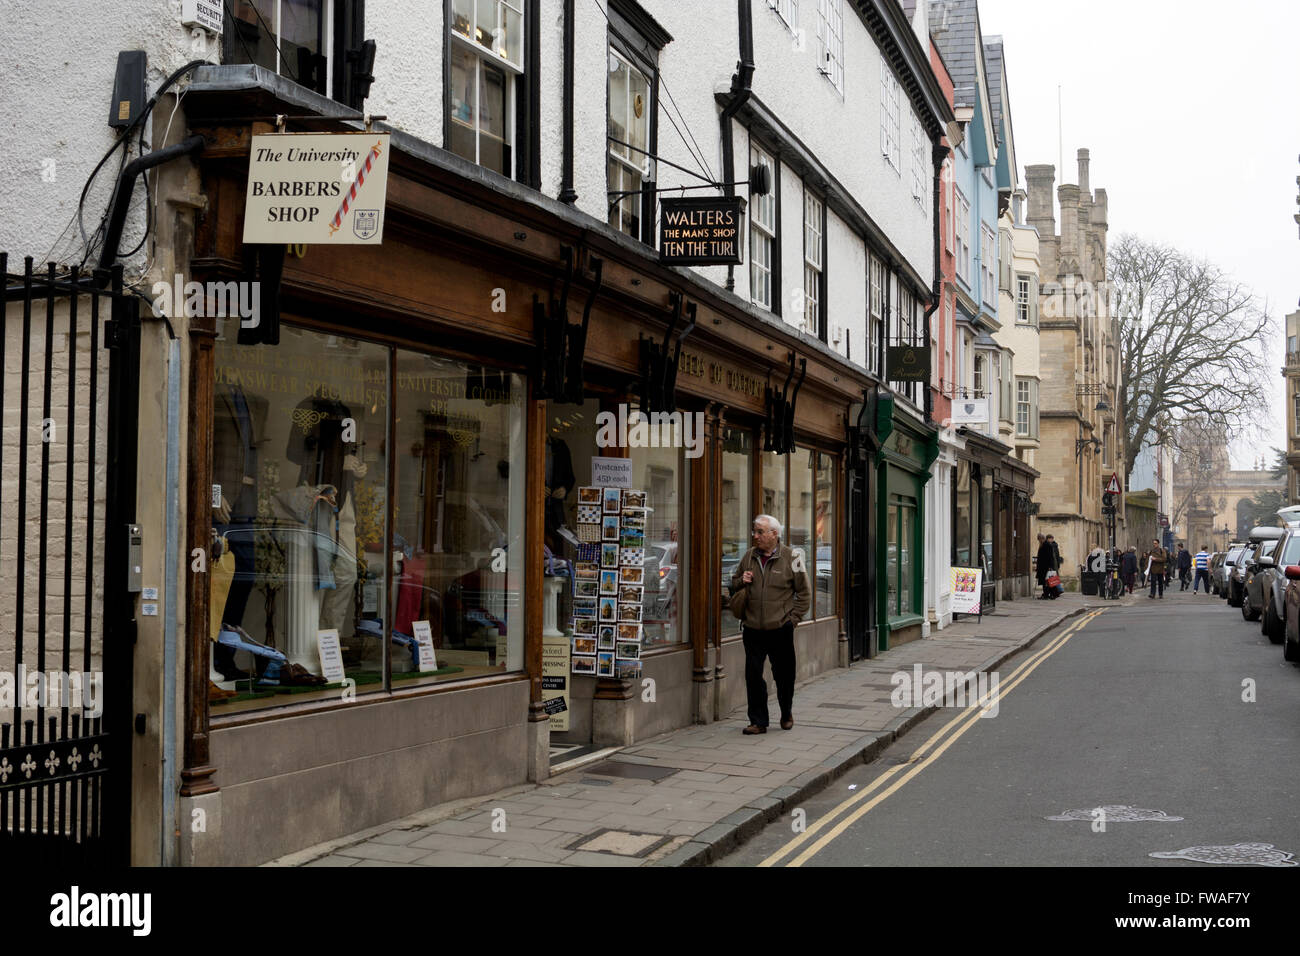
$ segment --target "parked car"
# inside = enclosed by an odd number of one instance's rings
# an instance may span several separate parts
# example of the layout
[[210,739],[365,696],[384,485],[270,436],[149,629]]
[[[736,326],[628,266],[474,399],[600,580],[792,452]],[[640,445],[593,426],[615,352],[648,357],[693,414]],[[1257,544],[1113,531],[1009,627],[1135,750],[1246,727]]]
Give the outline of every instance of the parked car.
[[1300,527],[1288,527],[1273,553],[1273,566],[1265,568],[1260,575],[1263,580],[1262,589],[1265,599],[1261,622],[1261,632],[1274,644],[1283,643],[1285,635],[1285,594],[1287,582],[1284,572],[1286,566],[1300,564]]
[[1211,584],[1216,594],[1223,598],[1228,598],[1230,593],[1229,584],[1230,575],[1245,549],[1244,543],[1237,542],[1230,544],[1221,561],[1211,574]]
[[1242,601],[1240,605],[1244,621],[1258,621],[1264,609],[1265,600],[1264,587],[1267,582],[1266,571],[1274,566],[1272,556],[1284,532],[1282,528],[1256,528],[1251,533],[1251,538],[1258,542],[1254,552],[1248,562],[1243,562],[1244,571],[1242,575]]
[[[1243,608],[1243,617],[1246,613],[1244,605],[1247,572],[1253,565],[1261,543],[1265,541],[1276,541],[1283,533],[1283,528],[1262,526],[1252,529],[1247,538],[1247,542],[1228,578],[1228,604],[1234,607]],[[1246,620],[1256,620],[1253,616]]]
[[1287,581],[1285,593],[1286,612],[1285,610],[1283,653],[1285,660],[1295,663],[1300,663],[1300,565],[1286,565],[1281,568],[1284,577]]

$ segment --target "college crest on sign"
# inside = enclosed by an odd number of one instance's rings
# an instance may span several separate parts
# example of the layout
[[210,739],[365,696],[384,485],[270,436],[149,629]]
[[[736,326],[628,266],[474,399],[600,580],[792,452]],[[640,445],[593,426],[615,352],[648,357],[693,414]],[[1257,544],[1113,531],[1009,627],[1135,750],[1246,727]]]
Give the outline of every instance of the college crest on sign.
[[378,231],[378,219],[379,209],[357,209],[354,214],[353,231],[357,237],[364,240],[372,238]]

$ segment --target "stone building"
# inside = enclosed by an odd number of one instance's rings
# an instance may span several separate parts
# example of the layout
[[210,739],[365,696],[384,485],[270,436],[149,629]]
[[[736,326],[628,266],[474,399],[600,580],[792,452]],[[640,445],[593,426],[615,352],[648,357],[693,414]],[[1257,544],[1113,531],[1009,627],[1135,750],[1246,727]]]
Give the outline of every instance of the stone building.
[[[1039,329],[1041,387],[1037,495],[1040,506],[1038,530],[1055,536],[1063,559],[1062,576],[1068,587],[1088,551],[1110,541],[1101,510],[1104,481],[1113,473],[1125,474],[1117,428],[1121,422],[1117,322],[1111,317],[1103,285],[1106,278],[1108,203],[1105,189],[1090,189],[1088,149],[1078,149],[1078,182],[1055,185],[1055,168],[1050,165],[1027,165],[1028,208],[1027,223],[1038,230],[1041,270]],[[1122,500],[1117,517],[1116,540],[1124,539]],[[1059,203],[1060,224],[1058,233],[1054,199]]]
[[1283,375],[1286,380],[1286,458],[1288,467],[1287,482],[1287,495],[1290,504],[1300,504],[1300,415],[1296,414],[1300,406],[1300,310],[1286,316],[1286,351]]

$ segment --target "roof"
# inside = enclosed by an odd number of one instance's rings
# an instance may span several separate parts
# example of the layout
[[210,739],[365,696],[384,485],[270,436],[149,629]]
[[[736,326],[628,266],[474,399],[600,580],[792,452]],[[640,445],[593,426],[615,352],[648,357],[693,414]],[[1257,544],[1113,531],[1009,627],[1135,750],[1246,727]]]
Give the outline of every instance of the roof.
[[976,63],[977,9],[975,0],[929,0],[929,28],[935,43],[939,48],[954,82],[954,100],[957,105],[974,106],[978,72]]
[[1003,49],[1001,37],[990,37],[983,44],[986,65],[992,117],[995,130],[1000,130],[1002,122],[1003,98],[1002,80],[1003,76],[1003,69],[1002,65]]
[[910,22],[916,9],[916,0],[902,0],[901,5],[905,15]]

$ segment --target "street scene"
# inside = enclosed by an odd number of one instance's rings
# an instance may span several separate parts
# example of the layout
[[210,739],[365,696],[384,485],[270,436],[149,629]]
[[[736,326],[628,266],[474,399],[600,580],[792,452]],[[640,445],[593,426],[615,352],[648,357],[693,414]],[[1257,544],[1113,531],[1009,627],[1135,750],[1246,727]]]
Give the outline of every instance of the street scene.
[[[1300,674],[1300,289],[1296,283],[1300,132],[1272,100],[1288,89],[1300,8],[1265,0],[1229,10],[1202,0],[370,0],[0,0],[0,59],[11,114],[0,148],[11,181],[0,209],[0,560],[0,803],[0,859],[48,869],[55,882],[25,888],[52,931],[103,927],[170,935],[171,899],[234,867],[274,886],[325,887],[319,870],[447,869],[682,870],[866,867],[999,870],[983,893],[1046,892],[1029,867],[1072,870],[1092,929],[1260,929],[1283,903],[1269,876],[1300,865],[1300,825],[1291,811]],[[1232,149],[1192,144],[1229,128]]]

